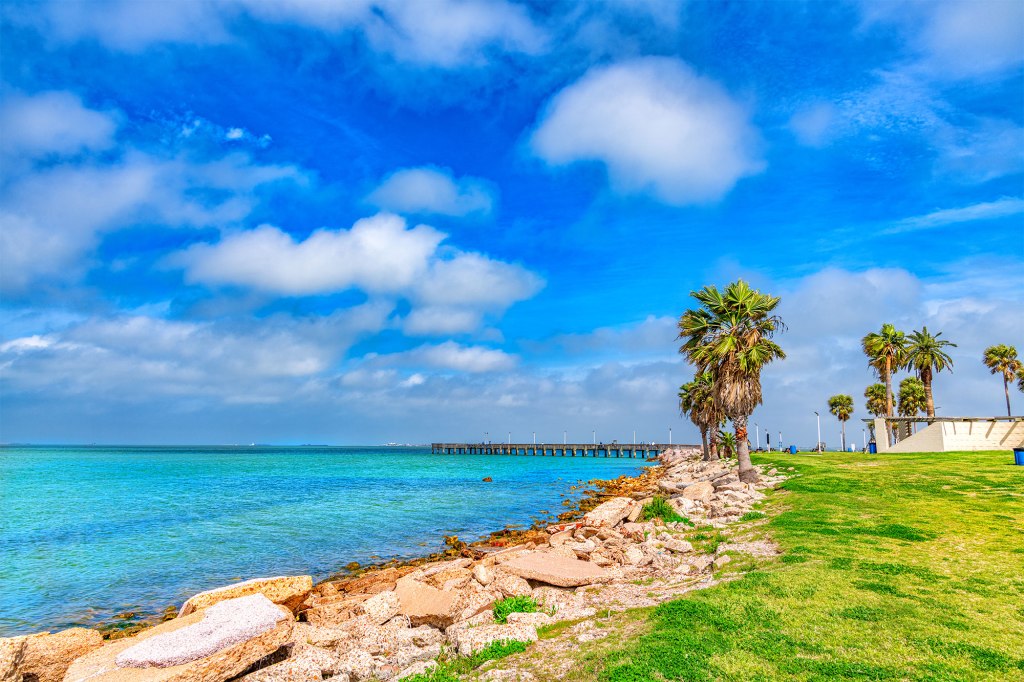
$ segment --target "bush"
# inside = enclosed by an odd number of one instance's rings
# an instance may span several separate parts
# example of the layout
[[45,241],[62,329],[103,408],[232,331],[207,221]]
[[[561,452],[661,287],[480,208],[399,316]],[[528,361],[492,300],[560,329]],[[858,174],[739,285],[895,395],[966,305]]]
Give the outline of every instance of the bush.
[[493,611],[496,623],[506,624],[508,615],[512,613],[535,613],[538,609],[538,603],[531,597],[523,595],[509,597],[495,603]]
[[665,498],[659,496],[654,498],[651,502],[643,507],[640,517],[641,520],[646,521],[656,518],[659,518],[666,522],[682,522],[689,523],[688,519],[679,515],[673,507],[668,502]]

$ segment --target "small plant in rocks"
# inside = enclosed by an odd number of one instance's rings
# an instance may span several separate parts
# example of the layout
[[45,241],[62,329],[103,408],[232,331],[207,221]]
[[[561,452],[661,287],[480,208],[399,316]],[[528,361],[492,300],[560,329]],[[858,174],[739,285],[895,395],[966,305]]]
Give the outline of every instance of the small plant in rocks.
[[685,522],[688,520],[678,514],[665,498],[659,496],[655,498],[641,509],[640,520],[646,521],[658,518],[666,522]]
[[523,595],[517,595],[496,602],[493,609],[495,621],[500,624],[505,624],[510,613],[533,613],[538,611],[538,603],[531,597]]

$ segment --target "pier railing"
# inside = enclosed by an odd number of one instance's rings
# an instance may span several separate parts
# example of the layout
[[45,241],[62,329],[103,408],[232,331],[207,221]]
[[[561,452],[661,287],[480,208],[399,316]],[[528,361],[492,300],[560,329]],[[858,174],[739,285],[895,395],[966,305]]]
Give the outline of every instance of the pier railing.
[[501,443],[431,443],[432,454],[510,455],[529,456],[596,457],[611,457],[644,458],[657,456],[668,449],[679,447],[686,448],[695,446],[650,443],[628,444],[613,443],[607,444],[565,444]]

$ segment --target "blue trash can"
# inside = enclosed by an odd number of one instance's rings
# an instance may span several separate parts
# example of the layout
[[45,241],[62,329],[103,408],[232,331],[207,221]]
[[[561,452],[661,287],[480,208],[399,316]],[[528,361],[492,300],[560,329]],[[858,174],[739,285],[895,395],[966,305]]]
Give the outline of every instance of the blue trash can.
[[871,454],[877,454],[877,444],[875,441],[871,441],[868,445],[868,452]]
[[797,452],[797,448],[795,445],[791,445],[789,449],[790,454],[796,454]]
[[1015,448],[1014,450],[1015,464],[1019,466],[1024,466],[1024,447],[1020,448]]

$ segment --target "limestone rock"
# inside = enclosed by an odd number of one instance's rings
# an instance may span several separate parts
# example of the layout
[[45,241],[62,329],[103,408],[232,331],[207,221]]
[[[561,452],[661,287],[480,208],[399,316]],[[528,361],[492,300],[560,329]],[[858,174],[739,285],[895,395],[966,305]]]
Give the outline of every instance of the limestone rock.
[[98,631],[84,628],[72,628],[53,634],[45,633],[4,639],[0,639],[0,680],[7,682],[20,682],[24,679],[42,682],[60,682],[71,664],[76,659],[100,647],[103,643],[102,636]]
[[264,595],[273,603],[283,605],[294,613],[313,588],[312,578],[308,576],[283,576],[279,577],[253,579],[196,594],[185,602],[178,614],[181,617],[223,601],[259,593]]
[[528,582],[520,576],[512,573],[503,573],[492,583],[491,587],[495,590],[499,591],[504,597],[510,597],[522,595],[531,595],[532,589]]
[[389,620],[399,613],[401,606],[399,595],[394,592],[381,592],[362,603],[361,606],[362,613],[375,625],[379,625]]
[[693,547],[692,544],[686,541],[672,538],[663,541],[663,546],[673,552],[680,553],[688,553],[693,551]]
[[548,539],[551,546],[559,546],[571,540],[575,529],[569,529],[559,531],[555,533]]
[[584,515],[583,521],[585,526],[594,527],[613,527],[628,516],[632,510],[638,503],[631,498],[617,497],[602,503]]
[[431,660],[415,663],[401,670],[396,676],[395,680],[401,680],[416,675],[426,675],[437,666],[436,661]]
[[510,613],[507,617],[507,623],[515,625],[519,624],[524,625],[530,625],[538,627],[552,623],[555,620],[549,615],[542,612],[534,612],[532,613]]
[[307,645],[297,645],[292,651],[288,659],[279,663],[266,667],[244,676],[237,682],[320,682],[327,677],[337,680],[334,676],[338,671],[338,656],[326,649]]
[[467,656],[486,647],[495,641],[507,641],[511,640],[529,642],[537,641],[537,634],[536,629],[533,625],[521,624],[516,625],[506,624],[493,624],[470,628],[455,630],[455,644],[460,655]]
[[477,564],[472,570],[472,574],[475,580],[483,586],[489,586],[494,579],[494,572],[487,566],[483,564]]
[[703,481],[689,486],[684,489],[682,493],[683,498],[700,502],[705,503],[709,502],[715,491],[714,486],[709,482]]
[[530,554],[520,556],[504,564],[503,568],[509,572],[526,579],[534,580],[556,586],[570,587],[605,582],[609,579],[608,573],[593,563],[571,559],[548,552],[535,552]]
[[412,625],[428,624],[440,628],[445,628],[455,620],[456,594],[451,592],[446,592],[417,581],[409,577],[398,580],[395,591],[400,601],[400,608],[399,613],[408,617]]
[[342,655],[338,658],[337,667],[338,673],[345,675],[353,682],[358,682],[371,679],[374,675],[374,660],[370,653],[364,650],[357,649],[348,652]]
[[305,611],[306,620],[311,624],[329,627],[339,625],[362,613],[362,604],[368,600],[367,595],[356,595],[345,597],[335,597],[323,600],[315,600],[314,605]]
[[[290,640],[294,623],[293,617],[287,608],[274,605],[262,595],[252,595],[219,603],[209,609],[172,620],[146,630],[132,638],[112,642],[74,661],[64,676],[64,682],[208,682],[221,682],[236,676],[258,660],[276,651]],[[128,667],[128,665],[162,664],[166,667]],[[276,622],[268,614],[271,608],[276,615]],[[198,654],[205,654],[198,658],[191,658]]]
[[715,559],[713,563],[716,568],[720,568],[725,565],[731,562],[731,557],[728,555],[721,555]]

